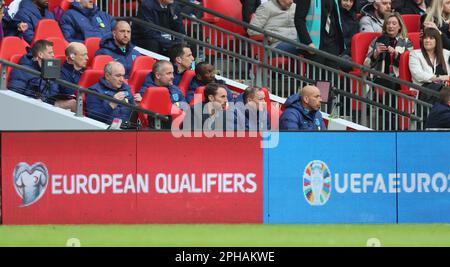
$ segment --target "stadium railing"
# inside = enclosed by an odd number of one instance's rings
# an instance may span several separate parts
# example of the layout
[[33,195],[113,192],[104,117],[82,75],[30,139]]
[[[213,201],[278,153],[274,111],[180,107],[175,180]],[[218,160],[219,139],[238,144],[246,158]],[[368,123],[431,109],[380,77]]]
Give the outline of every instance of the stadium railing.
[[[435,95],[431,90],[392,77],[385,74],[354,63],[345,61],[338,57],[331,55],[319,50],[313,50],[318,54],[341,63],[345,63],[362,70],[362,75],[358,76],[325,66],[310,60],[295,56],[264,44],[263,48],[267,51],[266,55],[275,53],[306,64],[305,71],[312,70],[313,74],[320,72],[324,73],[324,78],[332,83],[332,101],[324,105],[324,109],[337,116],[376,130],[423,129],[425,113],[432,105],[416,98],[377,84],[369,79],[367,75],[375,75],[406,86]],[[252,72],[256,69],[257,75],[267,80],[258,83],[253,78],[250,83],[271,88],[271,93],[283,97],[290,95],[296,92],[299,87],[317,82],[298,71],[301,67],[292,71],[272,65],[269,59],[261,60],[249,54],[242,53],[243,49],[237,51],[216,45],[208,41],[182,34],[136,18],[119,17],[116,19],[122,19],[141,24],[156,31],[168,33],[189,43],[197,48],[197,56],[200,56],[200,50],[210,53],[205,59],[216,66],[220,58],[226,59],[224,65],[233,63],[241,70]],[[251,45],[262,45],[257,41],[237,35],[229,31],[218,29],[223,33],[237,38],[241,41]],[[234,79],[242,82],[242,76],[233,76],[227,73],[232,68],[218,67],[225,71],[220,74],[230,79]],[[217,27],[192,17],[194,22],[213,28]],[[409,109],[415,108],[420,111],[419,116],[403,107],[407,103]],[[299,47],[312,50],[302,44],[291,42]],[[359,93],[352,88],[359,86],[364,89]],[[291,85],[284,88],[282,82],[286,82]],[[295,69],[298,64],[291,63]],[[285,39],[282,35],[275,37]],[[397,108],[397,102],[402,106]]]

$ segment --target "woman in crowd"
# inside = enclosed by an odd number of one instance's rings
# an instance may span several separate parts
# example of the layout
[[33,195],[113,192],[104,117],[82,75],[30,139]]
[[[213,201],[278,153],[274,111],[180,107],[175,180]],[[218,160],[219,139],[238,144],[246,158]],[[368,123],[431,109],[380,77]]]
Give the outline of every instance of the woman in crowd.
[[[403,21],[399,13],[395,12],[387,15],[384,22],[381,36],[373,40],[370,45],[368,51],[364,64],[365,65],[371,68],[394,77],[399,77],[399,73],[398,69],[400,56],[407,50],[412,50],[413,46],[411,42],[407,37],[407,31]],[[384,79],[377,78],[374,81],[379,84],[395,90],[399,90],[399,85]]]
[[436,0],[431,2],[432,3],[426,14],[421,17],[422,25],[424,29],[429,28],[433,28],[439,31],[442,38],[443,48],[450,50],[450,32],[449,28],[450,12],[450,0]]
[[[424,31],[420,43],[422,48],[412,51],[410,55],[409,66],[413,82],[416,84],[423,86],[436,91],[440,91],[443,86],[449,82],[449,72],[450,68],[449,63],[450,51],[443,49],[441,37],[439,31],[433,28],[426,28]],[[419,96],[421,100],[430,101],[432,99],[421,94]]]

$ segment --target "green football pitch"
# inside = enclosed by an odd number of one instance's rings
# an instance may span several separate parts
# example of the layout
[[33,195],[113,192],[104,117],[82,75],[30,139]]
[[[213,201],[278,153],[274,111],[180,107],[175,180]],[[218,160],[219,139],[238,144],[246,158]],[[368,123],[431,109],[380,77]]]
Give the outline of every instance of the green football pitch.
[[237,225],[205,224],[194,224],[192,225],[56,225],[34,226],[0,226],[0,246],[139,246],[147,246],[168,247],[172,246],[193,247],[206,247],[213,246],[218,247],[249,246],[253,247],[304,246],[450,246],[450,224],[415,224],[393,225],[255,225],[241,224]]

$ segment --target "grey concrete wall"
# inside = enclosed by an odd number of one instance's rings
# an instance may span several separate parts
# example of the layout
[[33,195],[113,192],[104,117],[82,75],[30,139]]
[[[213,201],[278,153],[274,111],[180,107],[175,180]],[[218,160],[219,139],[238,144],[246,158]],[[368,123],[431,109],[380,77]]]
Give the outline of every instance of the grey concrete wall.
[[11,91],[2,91],[0,93],[0,130],[102,130],[107,129],[108,125],[91,119],[86,117],[76,117],[73,112],[54,107],[39,100],[30,98]]

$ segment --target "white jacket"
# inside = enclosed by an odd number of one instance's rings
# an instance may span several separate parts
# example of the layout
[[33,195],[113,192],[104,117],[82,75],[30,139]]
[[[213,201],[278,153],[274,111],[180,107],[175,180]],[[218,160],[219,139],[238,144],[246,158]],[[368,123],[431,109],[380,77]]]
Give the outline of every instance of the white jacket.
[[[409,68],[411,73],[412,79],[415,84],[421,85],[427,82],[431,82],[431,78],[435,75],[432,67],[428,65],[428,64],[420,49],[415,50],[411,51],[409,61]],[[447,72],[450,73],[449,59],[450,55],[450,51],[444,49],[443,51],[444,59],[446,64]]]
[[[288,10],[282,10],[280,6],[277,2],[277,0],[271,0],[257,7],[255,15],[250,22],[251,25],[261,28],[269,32],[277,34],[285,37],[295,41],[297,40],[297,32],[295,26],[294,20],[296,5],[294,2]],[[250,36],[255,35],[262,34],[258,32],[248,29],[248,33]],[[278,45],[279,41],[275,40],[269,40],[273,46]]]

